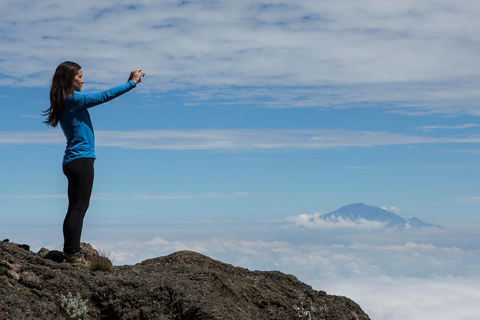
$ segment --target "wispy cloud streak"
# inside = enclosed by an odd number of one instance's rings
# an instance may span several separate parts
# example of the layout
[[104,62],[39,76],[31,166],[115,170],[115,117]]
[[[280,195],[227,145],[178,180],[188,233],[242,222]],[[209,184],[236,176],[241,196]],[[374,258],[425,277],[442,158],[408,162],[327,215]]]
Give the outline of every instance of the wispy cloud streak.
[[114,201],[123,200],[164,200],[187,199],[227,199],[242,198],[250,196],[249,192],[220,193],[217,192],[207,192],[209,193],[193,194],[186,193],[184,194],[94,194],[92,198],[96,200],[116,200]]
[[480,127],[480,125],[478,124],[465,124],[461,125],[455,126],[435,125],[418,127],[417,129],[424,130],[446,129],[466,129]]
[[[406,135],[385,132],[338,130],[325,130],[321,129],[309,130],[291,130],[259,129],[231,130],[159,130],[137,131],[96,131],[96,146],[101,147],[113,147],[131,149],[187,150],[200,150],[246,152],[271,151],[307,150],[345,147],[364,147],[419,144],[460,143],[480,143],[480,135],[475,135],[452,138],[448,137],[436,138],[424,136]],[[43,144],[65,144],[64,137],[60,132],[53,130],[38,132],[0,132],[0,145]]]
[[[191,194],[193,193],[169,194],[112,194],[108,193],[92,194],[92,200],[111,200],[115,201],[126,200],[164,200],[187,199],[226,199],[243,198],[252,195],[248,192],[221,193],[215,192],[206,192],[208,193]],[[27,194],[7,195],[5,194],[0,196],[1,198],[22,199],[41,199],[64,198],[68,197],[64,194]]]

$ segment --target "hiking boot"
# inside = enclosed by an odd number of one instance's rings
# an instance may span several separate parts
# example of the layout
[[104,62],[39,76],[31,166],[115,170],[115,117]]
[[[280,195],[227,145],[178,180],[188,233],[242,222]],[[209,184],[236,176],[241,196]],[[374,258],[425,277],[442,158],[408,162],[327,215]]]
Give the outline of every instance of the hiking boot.
[[76,252],[76,253],[69,255],[66,256],[66,262],[73,265],[86,265],[86,261],[82,252]]

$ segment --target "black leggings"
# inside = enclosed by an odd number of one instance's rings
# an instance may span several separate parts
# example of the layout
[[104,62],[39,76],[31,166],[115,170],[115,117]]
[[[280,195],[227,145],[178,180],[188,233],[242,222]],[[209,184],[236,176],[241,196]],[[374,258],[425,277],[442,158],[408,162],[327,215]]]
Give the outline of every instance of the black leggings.
[[93,185],[94,175],[94,159],[88,158],[82,158],[71,161],[63,166],[63,171],[68,180],[68,196],[69,204],[67,213],[63,224],[64,244],[63,252],[68,255],[81,251],[80,246],[80,241],[83,225],[84,217],[88,208]]

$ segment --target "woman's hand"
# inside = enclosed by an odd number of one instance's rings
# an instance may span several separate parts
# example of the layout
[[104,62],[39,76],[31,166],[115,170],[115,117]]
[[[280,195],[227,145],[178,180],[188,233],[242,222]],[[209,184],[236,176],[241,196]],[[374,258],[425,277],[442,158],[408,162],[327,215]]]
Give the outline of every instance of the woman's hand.
[[136,69],[138,70],[131,71],[130,76],[128,80],[132,80],[137,84],[141,82],[142,81],[141,78],[145,76],[145,73],[141,71],[143,70],[141,69]]

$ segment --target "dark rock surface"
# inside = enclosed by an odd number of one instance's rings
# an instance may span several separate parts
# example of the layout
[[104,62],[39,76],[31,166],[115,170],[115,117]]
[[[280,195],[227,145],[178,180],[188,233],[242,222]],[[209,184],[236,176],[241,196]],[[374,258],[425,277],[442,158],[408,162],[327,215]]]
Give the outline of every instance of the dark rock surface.
[[83,319],[135,319],[150,320],[215,319],[222,320],[315,319],[364,320],[369,318],[356,303],[345,297],[329,295],[322,291],[316,291],[293,276],[274,271],[251,271],[220,262],[194,252],[182,251],[163,257],[148,260],[132,266],[113,267],[112,272],[92,271],[84,266],[70,265],[61,261],[61,253],[42,249],[36,254],[14,243],[4,241],[0,243],[0,320],[33,319],[66,319],[60,309],[60,297],[70,294],[75,297],[78,293],[87,306],[87,312]]

